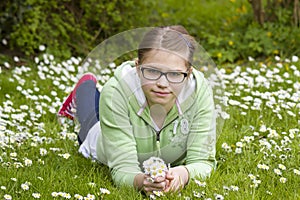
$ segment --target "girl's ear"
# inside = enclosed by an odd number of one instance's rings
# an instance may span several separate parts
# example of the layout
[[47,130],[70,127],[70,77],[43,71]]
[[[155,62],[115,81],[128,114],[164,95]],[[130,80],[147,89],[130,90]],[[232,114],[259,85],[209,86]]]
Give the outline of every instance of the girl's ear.
[[193,69],[192,65],[190,68],[189,66],[188,72],[188,76],[192,73]]
[[139,60],[137,59],[135,59],[135,65],[137,68],[139,64]]
[[139,60],[137,59],[135,59],[134,63],[135,61],[135,67],[138,72],[139,68]]
[[140,74],[139,71],[140,73],[139,67],[140,69],[139,64],[139,60],[137,59],[136,58],[135,63],[136,71],[139,77],[140,75]]

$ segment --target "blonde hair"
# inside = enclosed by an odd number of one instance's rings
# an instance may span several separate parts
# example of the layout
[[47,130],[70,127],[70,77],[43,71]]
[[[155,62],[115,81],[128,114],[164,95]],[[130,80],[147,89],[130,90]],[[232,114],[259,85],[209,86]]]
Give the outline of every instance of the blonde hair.
[[195,49],[195,44],[196,42],[192,36],[190,36],[186,29],[180,25],[175,25],[173,26],[157,27],[153,29],[146,33],[141,42],[138,49],[138,56],[139,62],[143,63],[143,60],[147,57],[147,53],[153,50],[163,50],[177,55],[181,57],[186,60],[186,64],[188,67],[191,66],[193,60],[193,56]]

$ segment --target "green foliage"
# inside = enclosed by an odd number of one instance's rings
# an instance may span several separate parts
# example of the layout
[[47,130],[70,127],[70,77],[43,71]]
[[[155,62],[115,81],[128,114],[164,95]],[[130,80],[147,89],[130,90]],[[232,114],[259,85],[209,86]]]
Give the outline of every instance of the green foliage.
[[[196,39],[209,53],[217,63],[234,62],[252,57],[269,57],[276,55],[287,57],[299,53],[300,37],[300,29],[291,25],[292,7],[277,7],[273,10],[268,10],[267,15],[270,19],[264,25],[259,25],[254,22],[251,5],[248,1],[234,0],[226,1],[198,0],[173,2],[175,0],[155,1],[113,0],[109,1],[91,0],[63,0],[59,1],[53,0],[46,1],[32,0],[10,0],[0,3],[0,8],[4,11],[0,12],[0,38],[8,40],[9,47],[14,51],[30,56],[39,54],[39,45],[45,45],[47,53],[53,54],[57,58],[65,59],[74,56],[85,56],[95,47],[105,39],[118,33],[132,28],[180,24],[184,25]],[[0,46],[1,51],[4,46]]]
[[252,9],[250,3],[246,1],[232,0],[227,2],[215,1],[180,1],[175,6],[172,0],[165,1],[158,11],[164,24],[181,24],[187,27],[190,32],[204,48],[208,51],[211,56],[217,63],[234,62],[247,59],[250,56],[255,58],[264,57],[271,57],[275,55],[279,55],[283,57],[288,57],[299,54],[300,36],[300,28],[291,26],[291,19],[292,11],[290,7],[284,8],[279,7],[271,13],[274,15],[274,20],[261,25],[254,23]]
[[143,23],[151,19],[150,14],[151,10],[147,11],[147,7],[151,7],[154,3],[150,2],[120,1],[119,0],[105,1],[95,0],[81,1],[64,0],[60,1],[52,0],[47,1],[31,0],[22,1],[16,0],[12,0],[4,3],[0,6],[6,9],[1,14],[1,24],[7,27],[4,29],[0,29],[0,37],[8,39],[10,48],[23,53],[28,56],[39,53],[39,46],[44,44],[47,48],[47,52],[53,54],[57,57],[64,58],[68,58],[75,54],[83,56],[87,54],[94,47],[106,38],[112,35],[136,26],[142,26]]

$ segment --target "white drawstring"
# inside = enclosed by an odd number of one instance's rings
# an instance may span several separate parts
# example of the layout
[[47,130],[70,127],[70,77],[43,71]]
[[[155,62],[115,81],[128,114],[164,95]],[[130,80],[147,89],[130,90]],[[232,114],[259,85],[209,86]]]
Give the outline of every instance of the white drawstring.
[[175,135],[177,131],[178,124],[178,120],[176,120],[172,123],[174,123],[173,131],[173,135]]

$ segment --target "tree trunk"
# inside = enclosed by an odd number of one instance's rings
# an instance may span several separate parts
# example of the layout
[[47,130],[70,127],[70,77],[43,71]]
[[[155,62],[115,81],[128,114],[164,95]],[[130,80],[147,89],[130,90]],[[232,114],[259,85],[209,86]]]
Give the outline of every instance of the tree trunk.
[[254,17],[254,18],[258,23],[262,25],[264,22],[264,13],[263,9],[262,2],[261,0],[247,0],[251,3],[253,11]]
[[300,17],[300,9],[299,0],[294,0],[294,4],[293,15],[293,19],[294,25],[299,27],[300,25],[300,21],[299,23]]

